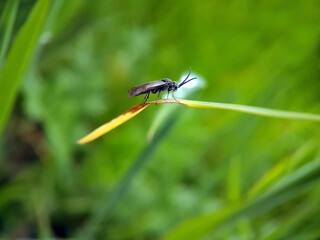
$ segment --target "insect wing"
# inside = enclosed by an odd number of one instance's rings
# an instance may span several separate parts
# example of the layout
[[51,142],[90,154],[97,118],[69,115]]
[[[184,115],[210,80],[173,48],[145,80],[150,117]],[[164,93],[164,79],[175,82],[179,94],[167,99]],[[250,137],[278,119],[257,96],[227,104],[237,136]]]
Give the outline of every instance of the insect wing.
[[166,85],[166,81],[162,80],[158,80],[154,81],[146,83],[136,86],[132,87],[128,92],[129,92],[129,95],[127,96],[131,97],[136,96],[147,93],[154,89],[156,89],[165,85]]

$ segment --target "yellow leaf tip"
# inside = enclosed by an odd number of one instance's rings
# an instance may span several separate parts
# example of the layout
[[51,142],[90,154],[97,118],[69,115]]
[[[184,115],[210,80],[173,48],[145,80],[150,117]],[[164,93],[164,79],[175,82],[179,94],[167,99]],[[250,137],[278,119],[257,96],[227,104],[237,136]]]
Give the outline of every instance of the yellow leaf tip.
[[84,138],[79,139],[76,143],[80,145],[87,143],[86,139],[85,141],[85,136]]

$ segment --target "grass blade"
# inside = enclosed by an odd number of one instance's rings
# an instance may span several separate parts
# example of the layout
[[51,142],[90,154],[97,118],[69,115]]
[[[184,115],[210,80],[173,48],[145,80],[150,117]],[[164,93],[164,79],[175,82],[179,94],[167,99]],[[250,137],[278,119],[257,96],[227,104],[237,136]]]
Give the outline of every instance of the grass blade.
[[89,134],[78,141],[78,144],[84,144],[92,141],[108,132],[117,127],[123,123],[134,117],[136,115],[145,109],[148,105],[149,104],[140,104],[131,108],[127,111],[109,122],[101,126],[90,133]]
[[251,199],[256,197],[263,192],[264,189],[267,189],[267,187],[273,185],[271,184],[278,181],[282,178],[286,176],[285,175],[290,173],[294,170],[295,166],[302,162],[302,161],[306,155],[316,148],[316,143],[315,145],[314,141],[310,141],[305,144],[299,149],[297,151],[292,157],[287,157],[282,160],[279,162],[271,169],[249,190],[248,194],[248,198]]
[[[225,103],[199,101],[178,99],[178,101],[173,100],[169,99],[170,100],[160,100],[156,102],[158,104],[171,103],[175,103],[183,105],[190,107],[199,108],[205,108],[214,109],[227,110],[255,115],[282,119],[295,120],[320,121],[320,114],[314,114],[288,111],[271,109],[259,107],[245,105]],[[154,100],[153,102],[149,102],[149,104],[154,104],[156,103]]]
[[7,60],[3,68],[0,73],[0,131],[1,133],[12,107],[20,84],[22,79],[26,73],[29,65],[37,46],[38,41],[48,14],[50,0],[39,0],[25,23],[20,30],[11,49]]
[[130,119],[139,113],[146,108],[149,104],[155,104],[174,103],[183,105],[191,107],[202,108],[218,109],[227,110],[246,113],[256,115],[284,119],[297,120],[320,121],[320,115],[314,114],[276,110],[258,107],[243,105],[223,103],[211,102],[207,102],[188,100],[178,100],[180,101],[171,100],[165,99],[167,100],[162,100],[149,102],[144,104],[138,104],[116,118],[105,124],[101,126],[83,138],[78,141],[78,144],[84,144],[94,140],[99,137],[117,127]]
[[243,202],[239,202],[233,205],[228,206],[217,212],[193,218],[186,221],[169,233],[164,239],[169,240],[186,239],[199,239],[215,231],[215,233],[219,232],[227,227],[236,223],[241,219],[245,217],[249,219],[256,217],[280,205],[309,190],[309,189],[320,181],[320,163],[319,159],[315,159],[315,160],[298,169],[285,179],[269,189],[266,193],[251,201]]
[[246,113],[260,116],[276,118],[284,119],[297,120],[299,120],[320,121],[320,115],[316,114],[303,113],[299,112],[294,112],[279,110],[270,109],[259,107],[235,104],[223,103],[211,102],[207,102],[187,100],[179,100],[181,105],[185,105],[190,107],[203,108],[219,109],[224,110],[229,110],[233,111]]
[[76,238],[83,239],[95,239],[95,235],[98,233],[100,228],[103,228],[102,223],[103,223],[110,219],[110,218],[117,208],[125,196],[128,192],[132,183],[137,175],[151,158],[152,155],[159,145],[165,138],[168,134],[174,125],[177,120],[179,115],[175,113],[164,123],[150,143],[146,147],[138,157],[111,194],[107,193],[95,207],[93,211],[92,216],[90,220],[85,227]]
[[12,33],[17,11],[18,5],[19,0],[12,0],[8,1],[4,10],[2,14],[2,16],[0,20],[0,69],[3,64],[5,55],[7,51]]

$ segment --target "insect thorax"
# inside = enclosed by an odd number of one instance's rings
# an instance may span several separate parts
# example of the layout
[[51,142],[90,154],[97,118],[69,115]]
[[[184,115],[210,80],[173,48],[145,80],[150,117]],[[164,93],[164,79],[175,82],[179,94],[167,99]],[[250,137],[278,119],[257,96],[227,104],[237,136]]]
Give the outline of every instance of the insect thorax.
[[166,78],[161,80],[166,82],[166,86],[163,89],[164,92],[166,90],[171,91],[176,91],[178,88],[178,83],[174,81],[173,81],[170,79]]

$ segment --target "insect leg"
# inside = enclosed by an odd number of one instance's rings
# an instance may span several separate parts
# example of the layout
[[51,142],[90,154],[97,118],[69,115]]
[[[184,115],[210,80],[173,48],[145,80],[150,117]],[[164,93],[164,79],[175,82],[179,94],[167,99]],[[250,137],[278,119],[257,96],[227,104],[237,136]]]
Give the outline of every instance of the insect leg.
[[169,96],[169,92],[170,92],[168,89],[167,96],[167,100]]
[[158,101],[160,96],[161,90],[159,90],[158,97],[157,96],[157,101]]
[[146,101],[145,102],[148,100],[150,93],[149,91],[146,97]]
[[172,95],[174,99],[174,100],[178,102],[178,101],[174,96],[174,91],[172,91]]
[[143,103],[146,103],[147,99],[148,100],[150,93],[149,91],[145,96],[144,99]]

